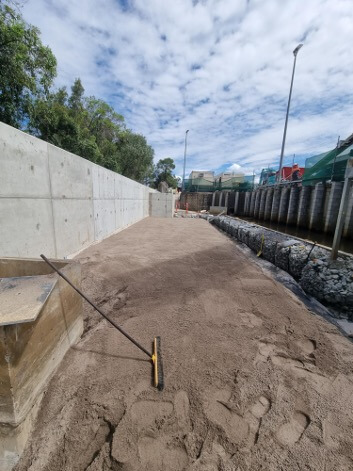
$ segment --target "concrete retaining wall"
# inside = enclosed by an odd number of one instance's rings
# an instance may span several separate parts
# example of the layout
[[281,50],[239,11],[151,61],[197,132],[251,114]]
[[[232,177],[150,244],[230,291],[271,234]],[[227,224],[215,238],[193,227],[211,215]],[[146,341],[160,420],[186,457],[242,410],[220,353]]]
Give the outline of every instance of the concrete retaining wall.
[[[228,205],[228,213],[238,216],[244,216],[266,221],[276,222],[310,229],[329,233],[333,233],[335,229],[342,194],[343,182],[334,182],[325,184],[320,182],[314,187],[294,185],[288,185],[280,187],[262,187],[252,192],[235,192],[235,201],[240,201],[245,194],[245,205],[239,204],[234,204],[234,212]],[[344,237],[353,239],[353,186],[349,195],[349,200],[343,232]]]
[[305,292],[313,296],[327,306],[334,310],[339,315],[353,320],[353,257],[349,256],[340,257],[334,262],[330,262],[330,251],[313,245],[278,232],[269,230],[263,227],[234,218],[226,216],[209,217],[209,221],[236,239],[245,244],[257,253],[261,250],[261,256],[281,269],[287,272],[297,280]]
[[171,193],[151,193],[149,196],[149,215],[152,217],[163,217],[161,218],[169,217],[173,217],[175,209],[175,196]]
[[149,196],[152,190],[136,182],[4,124],[0,122],[0,255],[11,257],[38,257],[42,252],[50,257],[59,258],[70,256],[93,243],[148,216],[149,212]]

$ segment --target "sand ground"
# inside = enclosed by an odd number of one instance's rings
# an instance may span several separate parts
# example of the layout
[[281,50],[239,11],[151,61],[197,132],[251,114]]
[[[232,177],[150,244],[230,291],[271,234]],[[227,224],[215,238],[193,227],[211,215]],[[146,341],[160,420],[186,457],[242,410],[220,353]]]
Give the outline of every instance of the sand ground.
[[149,348],[155,335],[161,335],[166,389],[160,393],[151,386],[152,368],[147,358],[85,304],[85,333],[77,345],[70,350],[51,381],[44,397],[32,437],[15,471],[188,470],[192,471],[235,470],[315,470],[330,471],[353,470],[353,344],[341,335],[333,325],[313,314],[290,292],[272,279],[238,249],[236,244],[202,219],[156,219],[148,218],[81,253],[84,291],[129,332]]

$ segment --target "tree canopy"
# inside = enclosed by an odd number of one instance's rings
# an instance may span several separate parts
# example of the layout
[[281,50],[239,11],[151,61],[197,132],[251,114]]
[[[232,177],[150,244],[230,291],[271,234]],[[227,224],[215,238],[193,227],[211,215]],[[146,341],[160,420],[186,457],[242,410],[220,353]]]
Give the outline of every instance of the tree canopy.
[[158,161],[156,165],[155,172],[155,187],[158,188],[159,183],[163,181],[167,183],[169,187],[173,188],[177,188],[178,182],[177,178],[173,174],[172,172],[175,168],[174,160],[171,158],[166,158]]
[[79,78],[75,79],[69,92],[65,87],[56,90],[51,87],[56,76],[56,59],[51,50],[41,43],[39,29],[26,23],[18,12],[4,4],[0,4],[0,120],[8,124],[21,129],[57,146],[74,153],[116,172],[141,182],[149,183],[154,172],[153,162],[154,150],[147,142],[145,137],[128,129],[121,114],[115,111],[113,107],[103,100],[92,96],[85,96],[84,86]]
[[7,5],[0,3],[0,10],[0,120],[16,127],[20,126],[27,113],[30,100],[47,94],[56,74],[56,59],[51,50],[42,44],[39,35],[39,30],[35,27],[26,23],[18,13]]

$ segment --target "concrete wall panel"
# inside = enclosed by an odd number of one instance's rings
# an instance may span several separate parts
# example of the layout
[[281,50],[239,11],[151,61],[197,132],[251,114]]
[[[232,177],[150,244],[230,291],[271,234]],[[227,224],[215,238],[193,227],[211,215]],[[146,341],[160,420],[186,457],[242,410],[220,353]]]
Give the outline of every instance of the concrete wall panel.
[[[160,193],[125,177],[8,126],[0,123],[0,256],[37,257],[43,252],[49,257],[69,257],[97,240],[101,240],[115,232],[144,218],[149,215],[149,195]],[[172,214],[171,208],[167,209]]]
[[93,164],[87,160],[79,157],[74,154],[67,152],[48,143],[48,154],[52,196],[54,198],[82,198],[91,199],[93,195],[92,186],[92,170]]
[[93,243],[95,239],[94,228],[92,205],[92,201],[88,200],[70,199],[62,199],[60,200],[53,200],[54,225],[55,229],[57,252],[56,257],[61,258],[77,252]]
[[9,126],[0,122],[0,196],[11,197],[33,197],[37,198],[44,197],[50,198],[50,188],[48,170],[47,143]]
[[103,199],[101,200],[94,200],[93,204],[94,208],[94,215],[95,237],[96,240],[101,240],[111,234],[117,229],[116,226],[115,203],[114,199]]
[[170,193],[159,193],[155,194],[150,194],[150,216],[155,217],[173,217],[174,209],[174,195]]
[[48,254],[51,258],[56,256],[55,242],[52,213],[51,199],[18,198],[0,198],[0,246],[1,256],[8,257],[39,257],[41,253]]
[[115,173],[97,165],[93,165],[92,171],[93,189],[93,198],[100,199],[113,199],[115,196]]

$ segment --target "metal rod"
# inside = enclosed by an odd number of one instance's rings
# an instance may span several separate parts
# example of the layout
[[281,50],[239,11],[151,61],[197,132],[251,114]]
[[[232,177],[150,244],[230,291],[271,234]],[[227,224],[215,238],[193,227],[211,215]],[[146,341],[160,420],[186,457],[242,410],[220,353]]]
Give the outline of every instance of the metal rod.
[[347,160],[347,165],[345,173],[345,178],[344,185],[342,193],[340,205],[335,231],[332,247],[331,254],[331,260],[333,261],[337,259],[339,247],[341,239],[348,203],[348,199],[351,181],[353,180],[353,159]]
[[53,265],[53,263],[48,260],[45,255],[41,254],[41,258],[57,273],[82,297],[98,312],[111,324],[118,330],[128,339],[142,351],[151,359],[153,355],[149,352],[135,340],[118,325],[112,320],[92,302],[82,291],[78,288],[58,269]]
[[186,162],[187,144],[187,137],[189,130],[186,130],[185,135],[185,141],[184,156],[183,173],[182,191],[186,190],[185,189],[185,174]]
[[299,44],[293,52],[294,56],[292,75],[291,81],[290,90],[287,107],[285,123],[283,135],[281,151],[279,169],[279,173],[277,181],[280,183],[282,179],[282,175],[283,161],[285,145],[287,129],[288,119],[291,100],[293,86],[295,71],[297,55],[299,50],[302,46],[302,44]]
[[330,180],[331,180],[332,183],[334,173],[335,165],[338,153],[339,146],[340,140],[340,136],[338,136],[337,144],[336,146],[334,159],[332,167],[331,176]]

